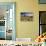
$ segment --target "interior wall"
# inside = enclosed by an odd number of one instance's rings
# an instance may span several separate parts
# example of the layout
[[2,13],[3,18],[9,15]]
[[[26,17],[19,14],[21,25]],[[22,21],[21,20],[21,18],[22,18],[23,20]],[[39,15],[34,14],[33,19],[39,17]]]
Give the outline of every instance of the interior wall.
[[[40,5],[38,4],[38,0],[2,0],[4,1],[1,0],[0,2],[16,2],[16,37],[19,38],[36,38],[38,36],[39,32],[39,10],[46,10],[46,5]],[[23,20],[23,23],[20,19],[20,13],[22,12],[32,12],[33,14],[33,21],[28,22],[24,22]]]
[[[17,18],[17,38],[25,38],[26,37],[26,38],[33,38],[33,39],[36,38],[39,35],[39,6],[38,6],[38,0],[23,0],[23,1],[22,0],[18,1],[18,5],[17,5],[18,7],[17,7],[17,12],[18,13],[16,18]],[[20,21],[20,14],[21,12],[25,12],[26,11],[26,12],[32,12],[33,13],[33,21],[30,21],[30,22],[22,22]],[[17,2],[16,3],[17,3]],[[18,17],[18,18],[17,18]]]
[[39,4],[39,11],[46,11],[46,4]]
[[[20,0],[19,2],[18,0],[17,10],[17,14],[18,12],[16,19],[17,17],[17,33],[16,31],[17,35],[16,33],[17,38],[33,38],[33,39],[37,37],[39,34],[39,22],[38,24],[39,20],[38,22],[39,18],[38,14],[39,16],[38,9],[39,11],[38,6],[38,1],[36,0]],[[32,12],[33,14],[33,21],[27,22],[21,22],[20,19],[20,13],[22,12]],[[16,1],[16,3],[17,3],[17,2]]]

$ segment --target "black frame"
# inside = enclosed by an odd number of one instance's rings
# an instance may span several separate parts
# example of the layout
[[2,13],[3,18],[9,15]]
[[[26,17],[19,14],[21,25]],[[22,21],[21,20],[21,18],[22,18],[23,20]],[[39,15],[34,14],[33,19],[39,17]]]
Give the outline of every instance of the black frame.
[[[40,36],[40,14],[39,14],[39,36]],[[39,12],[40,13],[40,12]]]

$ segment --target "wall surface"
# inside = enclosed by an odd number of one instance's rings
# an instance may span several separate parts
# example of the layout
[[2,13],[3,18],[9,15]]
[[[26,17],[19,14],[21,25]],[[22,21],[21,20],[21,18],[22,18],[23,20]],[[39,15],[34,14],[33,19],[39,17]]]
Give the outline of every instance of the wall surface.
[[[46,10],[46,5],[44,5],[38,4],[38,0],[4,0],[2,1],[0,0],[0,2],[16,2],[16,37],[19,38],[36,38],[39,34],[39,10],[42,11],[42,10]],[[20,13],[23,12],[32,12],[34,17],[33,20],[34,21],[26,22],[21,22],[20,19]]]

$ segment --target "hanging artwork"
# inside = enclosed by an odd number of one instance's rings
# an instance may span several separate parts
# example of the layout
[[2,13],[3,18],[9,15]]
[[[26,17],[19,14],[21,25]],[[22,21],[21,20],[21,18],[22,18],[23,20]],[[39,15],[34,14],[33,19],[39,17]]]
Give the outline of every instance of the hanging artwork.
[[39,0],[39,3],[42,4],[46,4],[46,0]]
[[21,12],[21,21],[33,21],[33,13],[31,12]]

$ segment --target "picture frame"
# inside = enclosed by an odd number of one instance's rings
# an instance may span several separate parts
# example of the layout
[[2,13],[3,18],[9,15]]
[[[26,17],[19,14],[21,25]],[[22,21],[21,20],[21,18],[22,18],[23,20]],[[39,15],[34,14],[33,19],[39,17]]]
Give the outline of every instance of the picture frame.
[[21,21],[33,21],[33,13],[31,12],[21,12]]
[[46,4],[46,0],[39,0],[39,4]]

